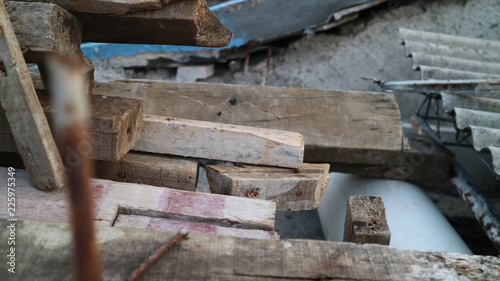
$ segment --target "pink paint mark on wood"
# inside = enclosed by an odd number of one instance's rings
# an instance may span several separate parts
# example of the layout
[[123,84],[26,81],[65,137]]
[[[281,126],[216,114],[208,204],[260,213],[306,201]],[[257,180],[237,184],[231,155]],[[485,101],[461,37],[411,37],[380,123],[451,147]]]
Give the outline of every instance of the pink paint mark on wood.
[[95,215],[99,213],[101,208],[103,207],[103,203],[109,194],[111,188],[112,182],[110,181],[105,181],[103,185],[103,183],[95,183],[93,180],[91,183],[93,199],[94,203]]
[[204,193],[189,192],[169,189],[163,192],[162,193],[158,200],[158,204],[157,209],[169,213],[173,213],[204,217],[219,218],[224,218],[224,212],[226,205],[226,199],[222,196],[208,196]]

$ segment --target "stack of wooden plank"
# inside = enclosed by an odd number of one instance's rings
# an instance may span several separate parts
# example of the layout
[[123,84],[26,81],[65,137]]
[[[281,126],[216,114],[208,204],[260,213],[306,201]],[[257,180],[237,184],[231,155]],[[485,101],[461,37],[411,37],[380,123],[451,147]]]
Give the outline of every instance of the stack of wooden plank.
[[[279,237],[274,231],[274,210],[303,210],[316,208],[321,201],[328,179],[329,164],[304,164],[304,137],[299,133],[288,131],[177,118],[170,116],[147,115],[143,114],[143,101],[139,99],[112,96],[102,92],[89,96],[91,111],[89,131],[91,146],[90,157],[96,161],[96,176],[107,180],[94,180],[93,187],[97,212],[95,220],[108,226],[135,227],[162,230],[172,230],[183,227],[195,232],[215,233],[245,237],[275,239]],[[178,3],[147,7],[156,11],[135,12],[140,8],[132,6],[122,14],[110,16],[101,5],[107,1],[91,1],[88,7],[68,1],[55,1],[63,7],[52,4],[11,1],[6,6],[19,42],[18,56],[24,48],[26,61],[38,64],[41,75],[40,83],[33,83],[27,71],[20,73],[17,78],[27,88],[20,94],[25,95],[28,91],[38,113],[35,119],[43,124],[29,124],[15,116],[27,115],[21,109],[9,103],[8,97],[3,97],[0,109],[1,152],[20,153],[29,174],[16,173],[24,202],[16,216],[30,220],[66,222],[68,217],[64,190],[46,194],[31,187],[43,190],[58,189],[64,185],[63,169],[50,133],[54,108],[49,97],[50,87],[46,82],[45,59],[52,54],[82,61],[81,73],[87,77],[89,94],[94,92],[93,67],[80,53],[79,44],[95,32],[91,23],[102,17],[107,17],[105,21],[127,23],[156,21],[154,14],[163,19],[169,18],[178,25],[180,20],[175,17],[196,17],[192,21],[205,20],[197,24],[208,28],[203,28],[204,35],[212,39],[225,34],[225,28],[218,22],[207,21],[200,11],[208,13],[204,1],[185,0]],[[212,191],[224,196],[194,193],[198,178],[198,158],[220,160],[245,165],[208,167]],[[29,128],[43,128],[46,133],[40,137],[43,141],[50,140],[51,144],[33,145],[31,139],[22,144],[22,138],[31,133]],[[45,153],[51,150],[52,156],[43,158],[36,164],[42,166],[52,163],[53,167],[49,172],[45,169],[37,175],[30,151]],[[189,35],[190,24],[182,30],[187,37],[181,40],[183,44],[208,45],[213,43],[188,41],[198,36]],[[8,71],[3,79],[10,82],[13,78]],[[71,151],[65,151],[66,157],[79,156]],[[15,48],[5,49],[13,54]],[[184,11],[188,7],[197,11]],[[117,31],[116,37],[125,35]],[[127,34],[127,38],[134,38],[133,34]],[[33,183],[26,181],[29,175]],[[235,195],[243,198],[225,196]]]

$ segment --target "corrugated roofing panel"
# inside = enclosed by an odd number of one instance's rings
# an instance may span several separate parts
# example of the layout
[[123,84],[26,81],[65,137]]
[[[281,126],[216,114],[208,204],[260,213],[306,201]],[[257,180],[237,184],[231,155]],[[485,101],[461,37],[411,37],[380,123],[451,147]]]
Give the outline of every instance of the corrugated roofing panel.
[[500,175],[500,89],[498,89],[498,81],[492,81],[488,83],[477,81],[471,81],[477,85],[473,88],[468,81],[459,81],[450,79],[498,79],[500,75],[500,42],[406,29],[399,29],[400,35],[406,47],[406,55],[413,57],[413,68],[421,71],[421,79],[437,79],[449,81],[437,81],[429,80],[418,83],[411,81],[383,83],[382,88],[400,91],[406,87],[416,91],[441,95],[444,112],[455,113],[455,126],[461,130],[470,130],[474,148],[478,151],[489,151],[492,155],[493,167],[496,173]]

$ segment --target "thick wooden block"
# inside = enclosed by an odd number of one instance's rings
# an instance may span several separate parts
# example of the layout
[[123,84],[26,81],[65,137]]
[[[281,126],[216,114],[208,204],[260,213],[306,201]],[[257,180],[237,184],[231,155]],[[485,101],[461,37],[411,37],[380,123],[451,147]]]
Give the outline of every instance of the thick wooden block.
[[[118,160],[129,151],[140,137],[142,132],[142,101],[134,99],[107,97],[91,95],[90,99],[91,113],[89,127],[89,136],[92,143],[92,158],[102,160]],[[45,91],[39,91],[39,99],[42,105],[45,114],[50,122],[53,111],[50,98]],[[1,130],[8,132],[9,128],[3,127]],[[0,116],[3,114],[0,107]],[[6,143],[4,146],[12,146]],[[13,151],[2,151],[5,152],[15,152]]]
[[[363,245],[328,241],[288,239],[279,241],[250,239],[193,233],[189,233],[187,238],[181,241],[147,270],[140,279],[145,281],[164,280],[167,275],[169,280],[234,280],[238,281],[303,280],[368,280],[381,281],[464,280],[474,280],[495,281],[500,279],[500,258],[492,256],[478,256],[455,253],[427,252],[404,250],[378,245]],[[39,280],[41,275],[45,281],[55,281],[71,279],[74,275],[73,254],[73,244],[71,225],[63,223],[50,223],[27,221],[17,221],[16,226],[16,245],[17,268],[30,268],[11,275],[14,280]],[[104,273],[103,280],[124,280],[155,251],[172,238],[177,232],[167,232],[138,229],[128,229],[112,227],[97,227],[97,240],[100,244]],[[10,222],[2,219],[0,226],[4,231],[0,232],[0,241],[7,241],[10,233],[8,227]]]
[[132,149],[139,151],[218,160],[263,165],[287,167],[299,167],[303,162],[304,144],[302,134],[291,132],[257,128],[191,120],[156,116],[145,115],[143,119],[144,125],[143,135]]
[[391,235],[386,218],[384,205],[380,197],[366,196],[351,196],[347,198],[347,209],[344,230],[344,242],[351,242],[363,244],[371,243],[372,244],[389,245]]
[[[257,229],[269,231],[273,231],[276,206],[274,202],[244,198],[202,193],[191,192],[146,185],[116,182],[99,179],[93,179],[91,185],[95,207],[95,220],[105,225],[112,226],[119,215],[130,215],[168,219],[242,229]],[[69,208],[67,190],[47,193],[35,189],[23,170],[16,170],[16,197],[22,198],[22,203],[16,207],[16,217],[20,219],[59,222],[69,222]],[[0,168],[0,182],[7,182],[7,168]],[[1,188],[0,193],[1,198],[7,198],[7,188]],[[7,217],[7,208],[1,208],[0,217]]]
[[27,62],[43,63],[47,54],[57,54],[64,57],[71,58],[78,58],[82,57],[82,53],[79,48],[82,41],[82,27],[78,20],[70,13],[57,5],[46,3],[30,3],[7,1],[6,7],[12,22],[16,36],[22,49],[29,48],[25,56]]
[[[39,102],[19,44],[17,40],[3,1],[0,2],[0,102],[17,146],[32,180],[37,188],[44,190],[56,189],[64,186],[64,167],[41,106]],[[5,141],[11,141],[10,137],[2,136],[0,147],[12,150],[13,144],[5,145]],[[1,122],[5,125],[5,119]]]
[[222,166],[210,165],[206,166],[208,179],[212,193],[225,194],[229,195],[270,200],[277,203],[277,210],[308,210],[315,209],[321,201],[324,195],[329,178],[328,174],[330,165],[326,164],[304,164],[296,169],[288,169],[245,165],[240,167],[234,166]]
[[96,168],[96,177],[115,181],[137,183],[178,189],[190,191],[195,191],[198,177],[198,161],[194,159],[189,159],[160,155],[135,152],[129,152],[123,156],[119,161],[109,161],[99,160],[95,162]]

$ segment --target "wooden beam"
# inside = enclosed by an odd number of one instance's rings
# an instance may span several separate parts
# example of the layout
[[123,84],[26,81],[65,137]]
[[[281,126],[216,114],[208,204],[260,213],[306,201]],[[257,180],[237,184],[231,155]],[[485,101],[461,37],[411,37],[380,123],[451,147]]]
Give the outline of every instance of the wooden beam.
[[224,166],[208,165],[204,167],[207,169],[207,176],[211,191],[213,193],[269,200],[277,203],[277,210],[308,210],[315,209],[321,201],[324,195],[329,178],[328,174],[330,165],[326,164],[305,164],[296,169],[288,169],[246,165],[240,166]]
[[144,44],[188,45],[193,46],[220,47],[226,46],[232,40],[232,34],[209,9],[205,0],[185,0],[176,1],[163,5],[160,9],[132,12],[122,15],[83,13],[73,13],[83,25],[83,42],[98,42]]
[[[118,160],[129,151],[140,137],[142,132],[142,101],[134,99],[98,96],[92,95],[90,99],[90,103],[92,111],[90,118],[89,134],[92,144],[92,158],[102,160]],[[39,99],[45,114],[50,121],[53,113],[52,107],[49,95],[44,91],[39,91]],[[4,134],[8,134],[9,128],[3,127],[0,131]],[[16,152],[11,150],[2,150],[2,152]],[[7,142],[4,147],[12,147]],[[1,106],[0,108],[0,116],[3,114]]]
[[184,221],[172,219],[133,215],[119,214],[113,226],[115,227],[128,228],[150,229],[153,230],[170,231],[174,232],[184,228],[191,233],[201,233],[221,235],[245,238],[260,239],[270,239],[279,240],[279,236],[276,232],[256,229],[245,229],[235,228],[203,223]]
[[405,134],[409,147],[407,146],[401,151],[386,152],[384,159],[388,159],[387,163],[371,164],[330,163],[330,171],[343,173],[347,173],[370,177],[379,177],[409,181],[422,182],[443,183],[450,180],[451,165],[453,157],[449,150],[445,149],[431,138],[427,136],[417,135],[412,128],[405,129]]
[[[42,3],[31,3],[15,2],[11,1],[6,3],[6,8],[11,18],[14,31],[21,47],[21,49],[26,50],[25,57],[26,62],[39,64],[39,69],[43,75],[45,72],[45,60],[47,56],[53,54],[77,61],[81,61],[82,67],[80,71],[87,81],[89,86],[86,92],[91,93],[93,89],[94,77],[94,66],[82,53],[80,49],[80,45],[82,41],[82,27],[79,21],[71,14],[57,5]],[[79,3],[81,1],[70,1]]]
[[298,133],[225,124],[157,116],[145,115],[143,119],[144,127],[143,135],[133,148],[137,151],[166,154],[244,163],[286,167],[299,167],[303,162],[304,144],[303,137]]
[[[455,253],[411,251],[373,244],[363,245],[348,243],[312,240],[259,240],[191,233],[183,240],[162,257],[144,273],[140,280],[163,280],[167,275],[170,280],[235,280],[240,281],[257,280],[392,280],[477,280],[492,281],[500,279],[500,258],[492,256],[478,256]],[[72,238],[69,224],[17,221],[15,225],[16,229],[16,243],[23,247],[16,247],[16,274],[10,275],[19,280],[34,280],[42,276],[46,281],[69,279],[73,276],[72,251]],[[105,280],[125,280],[129,274],[157,249],[176,234],[156,231],[147,231],[136,229],[124,229],[112,227],[98,227],[97,236],[101,249]],[[9,233],[9,222],[2,220],[0,226],[3,230],[0,235],[1,241],[7,241]],[[53,270],[56,263],[58,270]],[[31,270],[20,270],[27,267]]]
[[150,154],[135,152],[129,152],[117,161],[104,161],[102,160],[96,161],[96,178],[107,179],[115,181],[137,183],[178,189],[190,191],[195,191],[198,177],[198,161],[194,159],[189,159],[160,155]]
[[10,1],[29,2],[43,2],[56,4],[71,12],[95,13],[100,14],[125,14],[134,11],[152,9],[158,9],[162,7],[162,4],[170,2],[169,0],[88,0],[84,1],[62,0],[12,0]]
[[113,82],[96,83],[96,94],[143,99],[145,114],[199,120],[298,132],[304,136],[306,145],[305,162],[333,162],[375,164],[399,162],[384,155],[388,152],[402,150],[403,133],[400,114],[393,94],[381,93],[275,87],[205,83],[185,83],[156,81],[121,80]]
[[80,45],[82,41],[82,27],[79,21],[73,15],[57,5],[44,3],[29,3],[8,1],[6,4],[7,11],[12,19],[12,24],[17,38],[22,49],[30,48],[25,55],[26,62],[43,63],[47,54],[55,54],[72,59],[79,58],[83,56],[80,50]]
[[347,198],[347,204],[346,217],[344,227],[344,242],[351,242],[363,244],[371,243],[372,244],[389,245],[391,236],[385,213],[385,208],[382,200],[380,197],[368,196],[351,196]]
[[[95,207],[95,221],[103,225],[112,226],[119,215],[131,215],[165,219],[171,219],[193,223],[201,223],[218,226],[245,229],[258,229],[268,231],[274,231],[275,203],[268,201],[203,193],[199,193],[146,185],[115,182],[101,179],[92,179],[91,185]],[[54,192],[43,192],[35,189],[23,170],[16,170],[16,197],[22,198],[23,203],[16,207],[16,217],[20,219],[59,222],[68,222],[70,214],[66,191]],[[0,178],[1,182],[7,182],[7,168],[0,168]],[[0,189],[0,196],[7,199],[7,188]],[[8,217],[7,208],[3,208],[0,212],[0,217]]]
[[36,187],[42,190],[56,189],[64,186],[64,168],[54,140],[50,132],[48,124],[37,96],[20,47],[5,8],[3,0],[0,0],[0,81],[0,100],[18,148],[31,178]]

